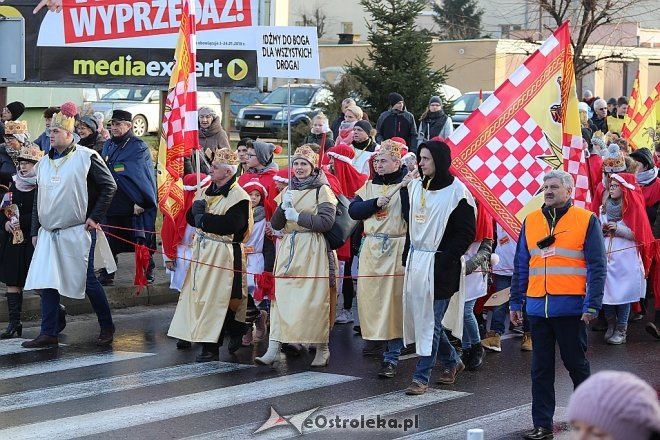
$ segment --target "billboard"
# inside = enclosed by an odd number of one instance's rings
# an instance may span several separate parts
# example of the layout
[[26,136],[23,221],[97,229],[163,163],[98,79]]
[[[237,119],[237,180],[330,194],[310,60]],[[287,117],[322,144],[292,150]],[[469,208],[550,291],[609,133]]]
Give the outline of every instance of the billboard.
[[[62,12],[41,11],[36,14],[32,12],[38,1],[5,0],[0,6],[0,16],[19,17],[25,21],[25,83],[54,84],[131,85],[144,85],[167,89],[173,65],[174,52],[179,28],[182,4],[181,0],[149,0],[129,2],[114,0],[64,0]],[[196,0],[197,34],[197,82],[199,87],[216,88],[257,87],[257,64],[255,32],[258,19],[258,0]]]

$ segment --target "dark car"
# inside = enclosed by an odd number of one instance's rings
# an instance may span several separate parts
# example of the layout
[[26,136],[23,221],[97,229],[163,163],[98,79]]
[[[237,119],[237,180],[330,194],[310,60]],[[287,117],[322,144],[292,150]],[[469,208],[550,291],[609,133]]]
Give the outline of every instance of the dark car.
[[457,98],[453,104],[453,112],[452,121],[455,129],[462,124],[463,124],[469,115],[480,106],[482,102],[486,100],[493,92],[492,91],[482,92],[476,91],[478,92],[469,92]]
[[327,100],[331,93],[320,84],[296,84],[291,86],[291,112],[287,115],[287,104],[288,86],[280,86],[263,98],[261,102],[250,105],[241,109],[238,113],[236,120],[236,127],[242,137],[278,137],[282,130],[286,130],[287,124],[290,118],[292,126],[303,124],[311,125],[311,117],[320,110],[319,104]]

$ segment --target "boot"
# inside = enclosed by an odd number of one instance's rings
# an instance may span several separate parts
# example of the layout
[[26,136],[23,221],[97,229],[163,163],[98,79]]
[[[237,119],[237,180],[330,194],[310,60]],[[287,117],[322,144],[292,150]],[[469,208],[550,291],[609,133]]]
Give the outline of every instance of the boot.
[[614,330],[613,334],[606,342],[613,345],[618,345],[626,343],[626,339],[627,325],[616,325],[616,329]]
[[58,333],[60,333],[63,331],[67,324],[66,319],[66,309],[64,305],[60,304],[59,303],[58,320]]
[[468,371],[472,371],[476,370],[482,366],[485,354],[485,350],[480,344],[476,344],[471,347],[467,352],[467,363],[464,362]]
[[272,366],[280,360],[281,343],[273,340],[269,340],[269,344],[267,352],[263,356],[254,358],[256,363],[262,365]]
[[196,356],[196,362],[201,363],[215,361],[219,361],[219,345],[216,343],[202,343],[202,350],[200,354]]
[[607,342],[613,335],[616,328],[616,317],[609,317],[611,318],[607,318],[607,328],[606,332],[604,336],[604,340]]
[[22,336],[21,312],[22,308],[22,294],[17,292],[6,293],[9,316],[9,324],[6,330],[0,335],[0,339],[5,339]]
[[253,339],[253,331],[252,327],[250,327],[247,332],[242,338],[241,345],[245,347],[250,346],[251,346]]
[[314,359],[311,364],[311,367],[326,367],[329,363],[330,354],[329,347],[328,343],[320,343],[316,345],[316,354]]
[[265,310],[261,310],[259,316],[255,321],[256,331],[254,337],[257,340],[261,340],[265,335],[267,330],[268,314]]

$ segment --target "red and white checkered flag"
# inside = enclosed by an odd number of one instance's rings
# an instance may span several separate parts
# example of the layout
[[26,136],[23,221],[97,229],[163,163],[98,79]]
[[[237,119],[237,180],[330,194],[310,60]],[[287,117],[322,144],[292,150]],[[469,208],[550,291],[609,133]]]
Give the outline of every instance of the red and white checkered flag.
[[163,119],[159,148],[157,173],[159,206],[166,219],[173,219],[183,208],[184,204],[182,182],[184,157],[190,156],[192,149],[199,149],[198,134],[196,64],[196,43],[195,0],[183,0],[179,34],[175,54],[175,64],[170,81]]

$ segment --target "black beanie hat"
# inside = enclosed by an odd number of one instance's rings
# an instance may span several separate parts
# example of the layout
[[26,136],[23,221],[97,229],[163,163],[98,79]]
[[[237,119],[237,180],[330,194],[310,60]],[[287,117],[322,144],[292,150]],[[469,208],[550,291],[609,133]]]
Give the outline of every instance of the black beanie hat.
[[391,108],[393,106],[399,102],[404,101],[404,100],[403,96],[398,93],[394,92],[393,92],[388,95],[388,101]]
[[24,112],[25,108],[24,104],[18,101],[17,101],[9,103],[6,107],[11,112],[12,116],[12,120],[17,120]]
[[655,166],[652,152],[646,148],[640,148],[629,154],[629,156],[636,161],[642,163],[647,169],[651,169]]
[[369,121],[364,120],[360,120],[355,123],[354,127],[358,127],[362,129],[364,131],[370,136],[371,136],[372,126]]
[[429,105],[434,104],[434,103],[442,105],[442,99],[438,96],[432,96],[429,101]]

